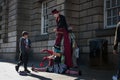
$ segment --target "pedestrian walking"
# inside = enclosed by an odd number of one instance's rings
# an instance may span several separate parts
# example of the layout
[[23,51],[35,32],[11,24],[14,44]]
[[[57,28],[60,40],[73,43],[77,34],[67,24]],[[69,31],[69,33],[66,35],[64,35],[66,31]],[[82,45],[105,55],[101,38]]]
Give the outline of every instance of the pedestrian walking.
[[27,68],[28,61],[31,49],[31,42],[29,38],[28,37],[28,32],[27,31],[23,31],[22,34],[22,36],[19,41],[19,48],[20,52],[19,57],[19,61],[15,67],[15,68],[18,73],[19,70],[19,68],[23,63],[24,67],[24,71],[28,73],[30,73],[30,72]]

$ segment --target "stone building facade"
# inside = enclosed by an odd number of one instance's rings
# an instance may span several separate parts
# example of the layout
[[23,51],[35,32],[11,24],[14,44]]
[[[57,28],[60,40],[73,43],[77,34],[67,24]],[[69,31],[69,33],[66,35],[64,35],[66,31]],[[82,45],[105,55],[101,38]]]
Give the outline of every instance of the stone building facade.
[[53,29],[56,25],[55,21],[52,15],[51,14],[51,10],[55,9],[55,8],[59,10],[61,14],[65,15],[67,20],[68,25],[73,27],[73,30],[76,36],[76,40],[78,45],[80,46],[81,54],[86,61],[88,61],[89,47],[89,40],[94,39],[104,39],[108,40],[108,46],[109,58],[112,58],[112,49],[113,41],[114,37],[115,27],[118,21],[118,11],[120,11],[120,0],[0,0],[0,49],[0,56],[1,58],[5,57],[14,59],[18,53],[18,41],[22,31],[26,30],[30,32],[30,37],[32,41],[32,45],[34,54],[33,56],[36,58],[40,56],[39,52],[40,52],[41,49],[46,48],[51,49],[54,44],[55,36],[54,32],[52,31]]

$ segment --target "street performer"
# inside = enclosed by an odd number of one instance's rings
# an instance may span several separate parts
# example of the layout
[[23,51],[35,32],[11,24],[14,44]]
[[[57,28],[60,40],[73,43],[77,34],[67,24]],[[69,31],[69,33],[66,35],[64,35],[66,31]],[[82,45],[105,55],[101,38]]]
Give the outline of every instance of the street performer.
[[54,47],[56,48],[60,48],[61,46],[61,42],[63,37],[64,39],[64,50],[65,60],[65,64],[66,64],[68,68],[72,67],[72,57],[71,46],[69,36],[68,30],[68,26],[66,21],[65,16],[61,15],[57,9],[52,10],[52,13],[56,20],[57,26],[53,31],[56,33],[56,38]]

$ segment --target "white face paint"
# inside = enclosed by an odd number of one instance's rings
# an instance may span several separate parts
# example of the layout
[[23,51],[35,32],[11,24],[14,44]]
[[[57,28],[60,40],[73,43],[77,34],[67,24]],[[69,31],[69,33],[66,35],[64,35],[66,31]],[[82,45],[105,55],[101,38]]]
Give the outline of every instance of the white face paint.
[[59,15],[59,13],[57,13],[53,15],[56,19]]

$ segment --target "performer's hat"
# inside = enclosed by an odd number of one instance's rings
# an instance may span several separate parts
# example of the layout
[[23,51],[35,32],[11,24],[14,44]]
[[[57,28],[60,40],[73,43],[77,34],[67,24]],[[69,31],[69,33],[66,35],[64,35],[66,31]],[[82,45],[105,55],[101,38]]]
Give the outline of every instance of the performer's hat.
[[56,9],[54,9],[53,11],[52,9],[52,14],[56,14],[60,12]]

